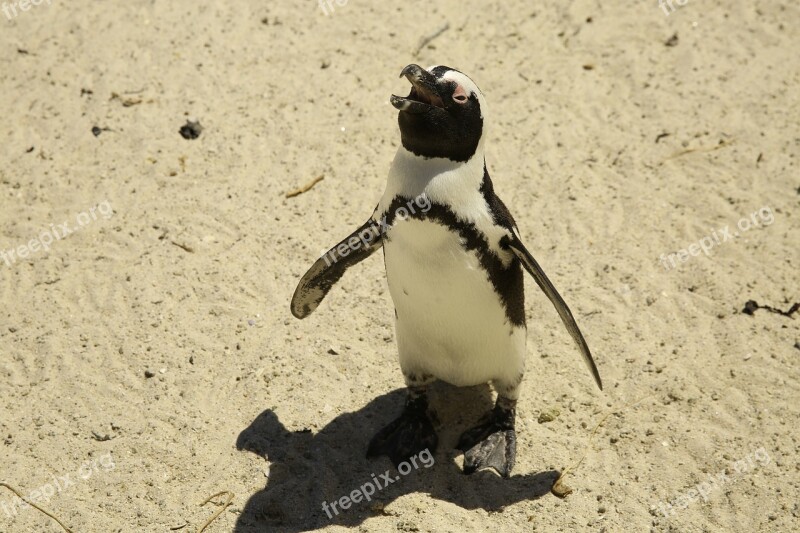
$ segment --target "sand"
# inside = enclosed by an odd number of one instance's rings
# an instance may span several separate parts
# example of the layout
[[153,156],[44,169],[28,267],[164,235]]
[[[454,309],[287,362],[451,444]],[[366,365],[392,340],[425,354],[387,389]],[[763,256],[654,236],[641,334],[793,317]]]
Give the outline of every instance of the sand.
[[[800,530],[798,437],[800,355],[798,319],[763,310],[742,313],[749,299],[785,311],[798,301],[800,8],[789,2],[675,2],[672,13],[653,2],[589,1],[334,2],[327,16],[315,2],[45,2],[10,17],[0,13],[0,252],[0,367],[0,478],[80,532],[197,531],[219,506],[199,504],[220,490],[232,493],[232,502],[205,531],[565,531],[786,532]],[[379,253],[349,272],[313,315],[300,322],[288,312],[293,288],[312,261],[368,218],[380,197],[399,136],[389,94],[409,90],[397,74],[408,63],[452,65],[472,76],[490,101],[487,162],[497,191],[515,215],[523,238],[571,307],[596,357],[606,390],[598,391],[552,307],[531,281],[527,281],[528,369],[518,408],[518,456],[513,478],[461,474],[455,440],[491,405],[490,389],[436,386],[433,403],[440,417],[440,447],[430,468],[421,463],[386,488],[328,520],[321,503],[336,501],[392,469],[388,461],[364,459],[370,435],[398,414],[404,396],[393,331],[392,306]],[[0,486],[0,532],[59,532],[60,526]],[[564,479],[574,492],[562,500],[549,492],[556,475],[584,458]],[[178,131],[191,117],[204,127],[197,139],[184,139]],[[325,179],[293,199],[284,195],[322,175]],[[450,25],[415,55],[420,39]]]

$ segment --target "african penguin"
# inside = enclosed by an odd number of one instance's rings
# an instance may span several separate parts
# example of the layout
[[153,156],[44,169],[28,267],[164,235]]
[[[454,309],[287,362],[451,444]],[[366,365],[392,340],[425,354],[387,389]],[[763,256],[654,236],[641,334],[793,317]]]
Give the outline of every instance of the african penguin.
[[552,302],[579,349],[598,386],[602,389],[600,377],[587,345],[567,305],[522,242],[512,215],[495,193],[484,158],[487,105],[477,85],[463,73],[443,65],[424,69],[412,63],[400,72],[412,85],[408,97],[391,96],[391,102],[399,111],[400,145],[391,166],[385,192],[369,220],[319,259],[300,280],[290,307],[296,318],[308,317],[349,267],[355,265],[382,247],[389,289],[395,308],[395,323],[400,365],[408,392],[402,415],[377,433],[368,446],[367,456],[387,455],[396,465],[427,448],[434,452],[438,441],[427,399],[427,386],[438,379],[460,387],[490,382],[498,393],[495,406],[477,426],[463,433],[458,446],[464,453],[464,473],[490,467],[508,478],[515,462],[515,411],[525,367],[526,337],[523,267]]

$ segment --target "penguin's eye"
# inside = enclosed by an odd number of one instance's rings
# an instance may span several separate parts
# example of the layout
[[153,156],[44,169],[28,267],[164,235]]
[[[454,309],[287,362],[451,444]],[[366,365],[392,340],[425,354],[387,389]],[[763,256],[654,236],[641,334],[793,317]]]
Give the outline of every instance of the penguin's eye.
[[454,101],[460,104],[464,104],[468,101],[468,97],[462,86],[458,85],[455,90],[452,97]]

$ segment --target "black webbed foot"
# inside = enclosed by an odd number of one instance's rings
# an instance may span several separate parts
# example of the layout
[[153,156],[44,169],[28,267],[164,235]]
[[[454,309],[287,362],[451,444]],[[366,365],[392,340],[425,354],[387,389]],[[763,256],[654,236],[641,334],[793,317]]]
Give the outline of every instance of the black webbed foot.
[[492,468],[504,477],[509,477],[515,463],[516,447],[516,436],[514,427],[516,401],[498,397],[496,405],[483,422],[463,434],[460,439],[457,448],[464,452],[464,474],[470,474],[485,468]]
[[426,393],[410,392],[401,416],[379,431],[370,442],[367,453],[368,458],[384,455],[388,457],[396,467],[401,463],[427,449],[433,454],[437,448],[438,439],[428,412],[428,405]]

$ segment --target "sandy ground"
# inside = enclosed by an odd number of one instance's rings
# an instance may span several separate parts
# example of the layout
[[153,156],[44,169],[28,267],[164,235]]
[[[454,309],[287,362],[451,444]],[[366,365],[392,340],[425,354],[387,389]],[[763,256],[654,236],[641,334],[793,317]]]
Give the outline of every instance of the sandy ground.
[[[0,447],[0,478],[80,532],[197,531],[218,507],[199,503],[219,490],[233,493],[233,502],[206,531],[566,531],[784,532],[800,530],[800,384],[799,314],[742,313],[748,299],[786,311],[799,300],[800,8],[788,0],[735,2],[689,0],[668,15],[653,1],[411,1],[394,4],[349,0],[326,16],[315,2],[45,1],[10,18],[0,12],[0,252]],[[436,387],[434,403],[440,416],[440,447],[432,467],[413,470],[373,497],[328,520],[320,505],[341,498],[390,468],[388,461],[363,459],[369,437],[398,413],[403,394],[394,341],[392,307],[379,254],[349,272],[312,317],[298,322],[287,307],[297,281],[319,254],[366,220],[380,196],[399,136],[389,94],[409,90],[397,73],[411,63],[451,65],[474,77],[491,104],[487,160],[497,190],[515,215],[524,239],[571,306],[595,354],[606,389],[598,392],[548,301],[528,282],[529,365],[519,406],[517,466],[509,481],[487,472],[463,477],[454,441],[491,403],[489,388]],[[0,487],[0,532],[59,532],[60,526]],[[575,491],[564,500],[549,493],[555,475],[586,457],[565,479]],[[192,116],[204,126],[199,139],[185,140],[177,131]],[[320,175],[325,179],[295,199],[284,194]],[[415,55],[419,40],[446,24],[450,27]],[[555,411],[555,421],[538,423],[540,413]]]

